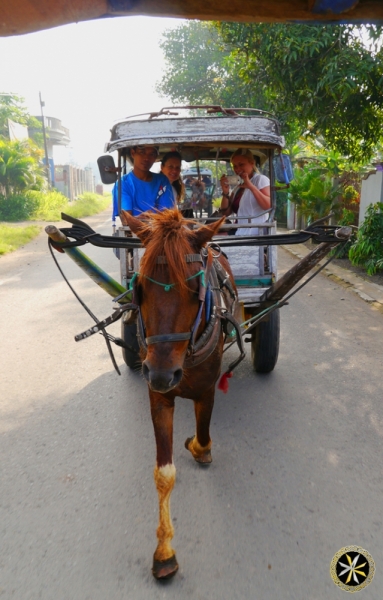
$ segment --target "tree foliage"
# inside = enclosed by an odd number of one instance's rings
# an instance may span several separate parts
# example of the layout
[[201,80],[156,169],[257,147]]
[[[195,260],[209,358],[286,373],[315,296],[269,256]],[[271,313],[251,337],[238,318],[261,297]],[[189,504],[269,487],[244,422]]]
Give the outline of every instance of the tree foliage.
[[352,246],[349,252],[349,258],[353,264],[362,266],[369,275],[373,275],[378,271],[383,271],[383,202],[368,205],[364,220],[358,231],[357,238],[355,242]]
[[175,103],[198,104],[221,104],[225,106],[231,106],[235,100],[237,106],[250,106],[257,103],[257,96],[253,97],[253,90],[249,88],[236,71],[230,67],[231,57],[231,48],[222,41],[219,31],[211,23],[191,21],[175,29],[169,30],[165,33],[160,45],[164,53],[165,61],[167,66],[165,74],[157,84],[156,89],[159,94],[168,97]]
[[167,68],[164,78],[157,86],[157,90],[175,101],[199,103],[210,102],[221,103],[227,106],[252,106],[271,111],[295,133],[299,132],[323,137],[329,147],[358,161],[367,160],[382,137],[383,97],[383,70],[382,29],[378,26],[360,27],[353,25],[259,24],[233,23],[206,23],[190,22],[166,33],[161,46],[164,52]]
[[30,189],[40,189],[44,181],[37,159],[33,154],[37,149],[31,148],[28,142],[12,141],[0,140],[0,192],[6,197],[23,192]]
[[29,114],[24,104],[24,99],[15,94],[9,93],[0,93],[0,138],[9,139],[8,123],[8,119],[27,127],[32,127],[37,130],[36,133],[37,137],[35,141],[40,145],[40,140],[39,131],[41,130],[42,126],[39,120]]
[[290,200],[297,205],[298,213],[305,218],[306,222],[310,223],[333,212],[338,216],[341,212],[342,207],[339,198],[341,190],[340,186],[335,183],[333,177],[328,173],[324,173],[319,165],[314,165],[308,164],[301,168],[295,169],[295,178],[290,184],[288,195]]

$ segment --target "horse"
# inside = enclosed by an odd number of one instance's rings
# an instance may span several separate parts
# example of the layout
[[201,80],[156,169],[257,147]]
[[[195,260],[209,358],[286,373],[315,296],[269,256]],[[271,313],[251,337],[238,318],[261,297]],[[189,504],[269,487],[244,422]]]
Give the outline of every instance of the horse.
[[159,500],[159,522],[157,530],[158,543],[154,553],[152,573],[157,580],[173,577],[179,567],[171,542],[174,532],[170,511],[170,497],[175,483],[176,469],[173,460],[173,419],[176,396],[194,400],[196,433],[186,439],[185,446],[195,460],[203,466],[212,463],[211,449],[212,445],[209,430],[215,395],[215,386],[220,374],[224,343],[228,337],[227,324],[236,323],[232,316],[237,305],[237,292],[228,260],[214,245],[208,245],[221,226],[224,218],[203,227],[184,218],[178,209],[168,209],[161,212],[146,213],[144,218],[136,218],[125,211],[121,211],[121,219],[141,241],[145,249],[139,268],[132,281],[133,301],[137,314],[137,331],[142,362],[142,373],[147,383],[156,444],[156,464],[154,470],[154,478]]

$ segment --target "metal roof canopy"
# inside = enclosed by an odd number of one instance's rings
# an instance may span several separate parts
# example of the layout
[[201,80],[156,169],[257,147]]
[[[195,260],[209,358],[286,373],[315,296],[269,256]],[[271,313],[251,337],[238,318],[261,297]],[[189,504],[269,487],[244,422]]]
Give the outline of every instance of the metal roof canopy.
[[71,23],[115,16],[134,16],[139,15],[193,19],[247,22],[309,22],[332,23],[336,22],[363,23],[376,23],[383,22],[383,0],[209,0],[136,0],[18,0],[14,2],[3,0],[0,6],[0,36],[18,35]]
[[[179,150],[185,162],[191,162],[197,159],[214,160],[217,156],[220,160],[230,157],[234,150],[240,147],[257,148],[265,150],[271,148],[279,150],[285,146],[285,138],[281,135],[278,121],[267,113],[255,109],[225,109],[221,107],[205,106],[196,107],[174,107],[163,109],[158,113],[148,113],[147,119],[136,119],[144,115],[139,115],[125,119],[115,124],[111,131],[111,140],[105,145],[105,151],[110,152],[126,149],[125,155],[129,156],[129,149],[138,145],[154,145],[159,147],[160,157],[167,152],[173,150]],[[204,109],[209,113],[220,113],[220,116],[191,116],[181,117],[174,110],[191,109]],[[245,110],[250,116],[237,114],[240,110]]]

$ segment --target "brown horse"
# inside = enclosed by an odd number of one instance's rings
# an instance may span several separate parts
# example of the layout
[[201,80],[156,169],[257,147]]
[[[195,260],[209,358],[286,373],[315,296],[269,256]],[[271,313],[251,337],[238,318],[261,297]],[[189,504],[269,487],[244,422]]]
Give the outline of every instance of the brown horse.
[[170,497],[175,481],[176,470],[173,461],[173,416],[176,396],[193,399],[196,422],[196,434],[186,440],[185,445],[196,461],[204,465],[211,463],[211,441],[209,429],[215,394],[215,385],[220,373],[225,334],[224,330],[225,314],[232,313],[236,303],[236,290],[230,267],[224,256],[214,257],[214,250],[206,245],[222,225],[222,220],[193,230],[177,209],[147,214],[146,220],[140,220],[122,210],[122,219],[141,240],[146,250],[141,260],[140,271],[135,277],[133,302],[138,306],[138,334],[143,362],[142,371],[148,385],[157,452],[154,476],[159,498],[159,524],[157,530],[158,544],[154,554],[152,573],[158,579],[170,578],[179,568],[171,542],[174,532],[170,512]]

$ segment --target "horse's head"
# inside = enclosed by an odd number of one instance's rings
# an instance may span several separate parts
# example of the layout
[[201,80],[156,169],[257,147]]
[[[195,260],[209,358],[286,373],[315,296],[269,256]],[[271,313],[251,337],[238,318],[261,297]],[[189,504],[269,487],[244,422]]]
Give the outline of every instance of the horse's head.
[[182,379],[184,362],[190,344],[193,328],[201,329],[204,325],[205,315],[201,314],[201,322],[197,319],[203,294],[200,289],[208,283],[205,279],[205,265],[202,261],[201,250],[219,229],[222,224],[222,220],[194,229],[190,228],[190,221],[184,219],[177,208],[156,213],[146,213],[146,220],[137,219],[122,210],[123,220],[141,240],[146,250],[141,261],[136,290],[141,313],[142,335],[145,339],[146,355],[143,365],[143,374],[151,389],[164,394],[176,387]]

